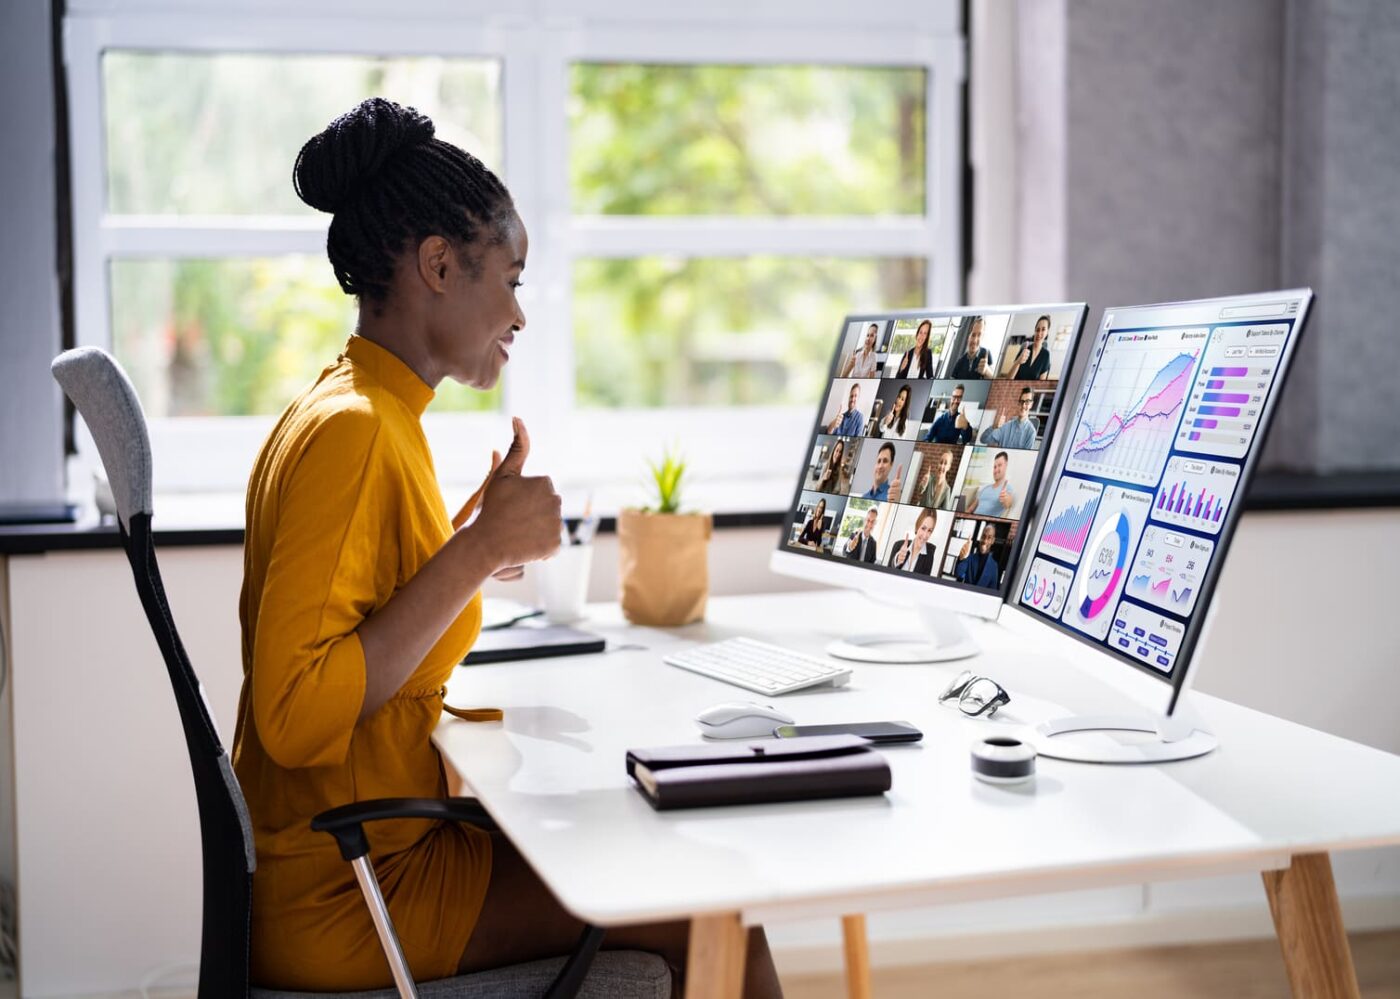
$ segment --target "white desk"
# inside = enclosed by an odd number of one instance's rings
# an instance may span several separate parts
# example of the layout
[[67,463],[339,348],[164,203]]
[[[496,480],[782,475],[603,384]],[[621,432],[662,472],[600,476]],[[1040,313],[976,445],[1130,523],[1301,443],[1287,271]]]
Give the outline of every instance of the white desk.
[[[850,593],[832,591],[712,599],[707,622],[672,631],[630,628],[612,605],[595,607],[588,626],[616,644],[646,647],[597,655],[461,669],[448,687],[454,705],[504,707],[505,722],[474,724],[445,717],[434,736],[445,757],[568,909],[599,926],[695,916],[687,996],[737,995],[742,973],[742,927],[771,921],[1238,872],[1273,872],[1264,876],[1295,993],[1355,995],[1355,984],[1326,852],[1400,843],[1400,758],[1199,694],[1196,705],[1222,748],[1199,760],[1148,767],[1104,767],[1041,759],[1035,785],[1021,789],[991,787],[970,778],[967,746],[990,729],[1065,713],[1114,710],[1109,696],[1068,677],[996,625],[972,626],[985,652],[974,660],[940,666],[858,666],[849,687],[783,696],[779,703],[802,723],[906,719],[926,732],[922,745],[885,749],[893,771],[893,788],[885,797],[655,813],[624,776],[625,749],[699,741],[692,717],[708,704],[758,695],[662,664],[663,649],[744,634],[812,652],[848,632],[908,628],[903,616]],[[996,678],[1014,697],[1003,722],[976,722],[935,701],[949,678],[966,666]]]

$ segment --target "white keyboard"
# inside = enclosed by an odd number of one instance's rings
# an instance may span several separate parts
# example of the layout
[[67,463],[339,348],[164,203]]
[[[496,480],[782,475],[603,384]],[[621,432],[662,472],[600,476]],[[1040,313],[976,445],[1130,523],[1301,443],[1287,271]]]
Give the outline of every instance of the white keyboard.
[[778,695],[822,684],[842,685],[850,679],[852,670],[778,646],[740,637],[664,655],[663,662],[763,694]]

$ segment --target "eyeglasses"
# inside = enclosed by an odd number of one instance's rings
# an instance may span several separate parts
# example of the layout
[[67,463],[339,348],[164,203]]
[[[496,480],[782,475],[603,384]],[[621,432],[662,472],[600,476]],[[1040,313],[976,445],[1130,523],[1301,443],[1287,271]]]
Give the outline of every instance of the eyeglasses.
[[937,699],[941,704],[956,699],[959,710],[970,717],[982,717],[991,718],[999,708],[1011,702],[1008,693],[997,683],[989,678],[977,675],[970,671],[962,671]]

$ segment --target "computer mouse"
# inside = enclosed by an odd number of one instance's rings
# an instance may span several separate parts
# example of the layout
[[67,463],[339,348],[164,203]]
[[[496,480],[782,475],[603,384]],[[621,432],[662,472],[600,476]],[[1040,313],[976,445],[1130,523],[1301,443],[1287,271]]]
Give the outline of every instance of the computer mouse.
[[796,723],[793,718],[772,706],[753,702],[726,702],[706,709],[698,714],[695,719],[704,737],[708,739],[739,739],[771,736],[775,727]]

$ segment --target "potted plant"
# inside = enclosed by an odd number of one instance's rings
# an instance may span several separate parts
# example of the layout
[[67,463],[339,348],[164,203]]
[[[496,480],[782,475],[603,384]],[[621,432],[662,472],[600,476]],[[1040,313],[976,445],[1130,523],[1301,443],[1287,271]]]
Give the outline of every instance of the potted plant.
[[680,512],[680,491],[686,462],[666,451],[660,464],[648,461],[656,494],[655,507],[623,509],[618,517],[620,600],[625,616],[635,624],[655,626],[678,626],[703,619],[708,591],[708,543],[712,530],[712,518],[708,513]]

